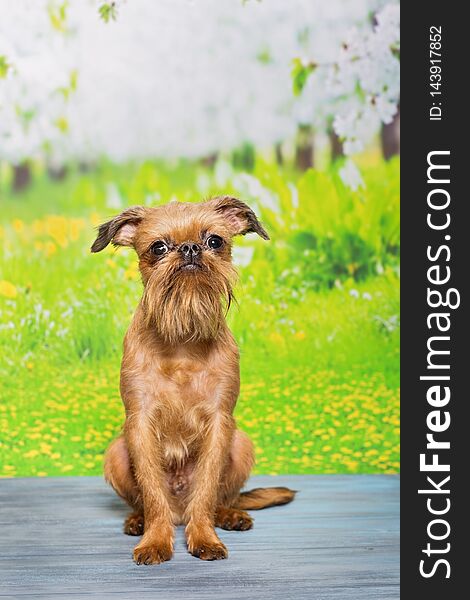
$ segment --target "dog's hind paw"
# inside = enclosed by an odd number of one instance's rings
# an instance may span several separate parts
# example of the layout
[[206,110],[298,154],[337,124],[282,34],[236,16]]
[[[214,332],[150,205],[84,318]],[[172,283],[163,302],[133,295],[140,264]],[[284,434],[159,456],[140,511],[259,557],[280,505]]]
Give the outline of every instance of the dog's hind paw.
[[240,509],[232,508],[219,507],[216,512],[215,519],[215,526],[227,530],[232,530],[243,531],[251,529],[253,526],[253,519],[248,513]]
[[136,513],[131,513],[125,520],[123,529],[124,533],[128,535],[135,536],[143,535],[144,531],[144,520],[143,515]]

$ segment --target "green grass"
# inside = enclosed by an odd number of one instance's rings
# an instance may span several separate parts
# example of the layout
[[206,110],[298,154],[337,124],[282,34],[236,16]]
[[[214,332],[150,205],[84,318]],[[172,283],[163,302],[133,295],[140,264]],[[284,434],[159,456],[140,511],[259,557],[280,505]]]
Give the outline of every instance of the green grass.
[[6,192],[9,174],[3,169],[1,242],[4,250],[0,274],[0,338],[2,393],[0,400],[0,476],[100,474],[103,451],[122,426],[123,411],[117,390],[122,339],[142,290],[133,252],[109,249],[98,255],[88,253],[96,224],[129,204],[165,202],[173,197],[186,201],[222,191],[237,194],[256,206],[273,237],[269,244],[257,239],[239,239],[235,245],[252,258],[241,268],[237,296],[240,305],[232,308],[229,319],[241,350],[242,390],[236,413],[240,426],[255,440],[258,473],[395,472],[399,469],[399,391],[398,164],[377,162],[363,168],[367,187],[354,195],[343,187],[334,170],[326,174],[311,172],[301,177],[258,161],[252,174],[210,172],[195,164],[134,164],[118,168],[105,163],[89,173],[71,172],[64,182],[52,182],[38,169],[33,186],[20,197]]

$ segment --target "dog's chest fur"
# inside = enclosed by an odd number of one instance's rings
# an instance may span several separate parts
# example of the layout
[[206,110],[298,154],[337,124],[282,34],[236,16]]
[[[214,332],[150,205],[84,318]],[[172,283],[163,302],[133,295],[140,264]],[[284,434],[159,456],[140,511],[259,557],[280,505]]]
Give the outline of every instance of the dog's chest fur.
[[160,446],[170,479],[170,483],[175,493],[185,489],[201,445],[204,441],[210,428],[217,425],[216,421],[221,407],[221,388],[233,386],[236,398],[239,381],[236,346],[231,354],[234,359],[228,360],[225,352],[215,345],[202,347],[182,347],[171,349],[155,345],[155,341],[136,335],[131,329],[126,337],[121,377],[121,391],[128,412],[135,410],[150,417],[155,426],[156,443]]

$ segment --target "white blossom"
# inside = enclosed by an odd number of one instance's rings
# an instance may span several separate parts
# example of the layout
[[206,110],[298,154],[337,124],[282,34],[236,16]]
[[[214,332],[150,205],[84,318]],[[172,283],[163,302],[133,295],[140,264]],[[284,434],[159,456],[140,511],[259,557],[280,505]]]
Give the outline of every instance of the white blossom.
[[[15,68],[0,84],[0,158],[15,162],[30,157],[46,157],[59,163],[72,159],[96,160],[104,155],[114,161],[160,157],[168,159],[182,157],[193,158],[228,151],[247,141],[262,149],[295,136],[298,123],[311,123],[324,130],[333,115],[346,119],[345,105],[335,104],[338,90],[348,94],[356,73],[347,69],[347,51],[343,59],[344,81],[321,75],[310,78],[301,97],[293,97],[291,75],[292,59],[297,56],[313,57],[320,63],[333,63],[348,33],[367,21],[369,12],[378,6],[377,0],[271,0],[243,3],[239,0],[135,0],[119,4],[117,18],[105,23],[98,13],[99,0],[83,0],[67,3],[66,31],[55,31],[48,15],[49,0],[0,0],[0,51]],[[372,120],[360,112],[355,98],[351,106],[360,124],[345,123],[345,139],[353,128],[357,139],[362,141],[375,132],[379,120],[391,112],[386,101],[377,103]],[[396,14],[385,12],[378,17],[377,30],[388,39],[395,38]],[[72,70],[77,72],[77,90],[66,99],[56,90],[68,86]],[[25,127],[14,113],[18,104],[35,116]],[[360,76],[375,86],[376,74],[364,60]],[[351,139],[351,152],[360,146]],[[393,79],[394,71],[387,72],[387,79]]]
[[67,92],[70,88],[75,66],[73,52],[69,52],[69,37],[60,27],[65,24],[56,18],[59,3],[46,0],[19,0],[14,2],[0,1],[1,16],[0,23],[0,55],[4,56],[10,66],[6,79],[0,79],[0,157],[16,163],[25,158],[47,154],[60,138],[67,127],[66,112]]
[[382,8],[376,15],[376,25],[357,27],[351,30],[339,51],[338,59],[330,69],[328,76],[329,84],[333,97],[336,93],[337,100],[331,102],[335,116],[333,125],[336,132],[344,141],[345,154],[350,155],[360,152],[370,140],[380,123],[390,123],[398,110],[399,96],[399,60],[397,56],[399,49],[399,4],[391,3]]
[[352,160],[348,159],[341,168],[339,172],[340,176],[344,183],[354,191],[356,191],[360,187],[364,187],[364,182],[358,169],[354,162]]

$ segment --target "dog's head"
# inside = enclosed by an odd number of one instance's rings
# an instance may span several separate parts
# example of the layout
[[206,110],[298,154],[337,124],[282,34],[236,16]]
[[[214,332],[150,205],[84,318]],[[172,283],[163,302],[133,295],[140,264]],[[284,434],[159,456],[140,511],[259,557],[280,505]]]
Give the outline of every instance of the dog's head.
[[156,328],[157,333],[169,343],[176,343],[192,340],[207,340],[216,336],[224,317],[224,307],[229,308],[232,297],[232,288],[237,276],[231,260],[231,245],[233,236],[255,232],[267,241],[269,237],[254,213],[246,204],[235,198],[227,196],[222,196],[200,203],[185,203],[173,202],[166,205],[152,208],[137,206],[126,209],[119,215],[99,227],[98,236],[91,248],[91,252],[98,252],[111,243],[116,246],[132,246],[137,252],[142,279],[145,287],[142,302],[147,325]]

